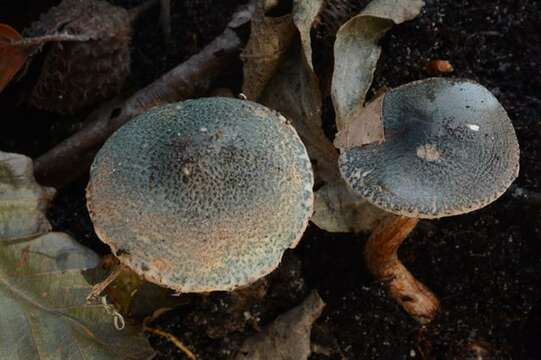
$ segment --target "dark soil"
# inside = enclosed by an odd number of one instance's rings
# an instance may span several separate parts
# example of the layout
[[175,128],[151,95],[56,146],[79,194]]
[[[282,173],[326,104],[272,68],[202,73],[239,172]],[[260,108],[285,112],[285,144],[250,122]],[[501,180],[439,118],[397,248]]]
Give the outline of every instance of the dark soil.
[[[436,321],[425,327],[417,324],[386,296],[382,284],[373,281],[363,265],[362,251],[366,235],[330,234],[310,226],[298,248],[287,254],[281,267],[264,281],[264,295],[234,295],[223,293],[192,297],[188,303],[159,318],[153,325],[175,334],[203,359],[224,359],[234,353],[244,338],[302,300],[310,289],[317,289],[328,306],[314,328],[313,340],[319,350],[311,359],[467,359],[482,358],[505,359],[541,359],[541,208],[517,195],[523,190],[541,193],[541,2],[528,0],[427,0],[422,15],[413,21],[393,28],[382,40],[383,52],[371,95],[383,86],[391,87],[430,76],[425,67],[433,59],[448,59],[455,69],[451,76],[474,79],[489,88],[507,109],[516,129],[521,147],[521,173],[513,189],[487,208],[467,215],[435,221],[422,221],[401,249],[400,256],[411,271],[440,297],[443,307]],[[191,2],[176,0],[173,10],[173,45],[163,46],[157,23],[157,9],[152,10],[137,22],[132,52],[132,75],[125,91],[143,86],[197,51],[221,31],[235,5],[233,0]],[[15,84],[0,96],[4,123],[0,135],[0,149],[37,156],[74,130],[83,116],[63,117],[34,110],[24,103],[24,84]],[[108,252],[93,232],[84,201],[85,178],[60,192],[49,215],[55,228],[73,234],[78,240],[104,254]],[[56,1],[18,1],[14,7],[0,0],[0,22],[7,22],[21,29]],[[160,353],[159,359],[185,358],[174,346],[162,338],[151,336],[151,342]],[[215,84],[238,91],[241,78],[240,63]],[[114,3],[129,7],[142,2],[134,0],[115,0]]]

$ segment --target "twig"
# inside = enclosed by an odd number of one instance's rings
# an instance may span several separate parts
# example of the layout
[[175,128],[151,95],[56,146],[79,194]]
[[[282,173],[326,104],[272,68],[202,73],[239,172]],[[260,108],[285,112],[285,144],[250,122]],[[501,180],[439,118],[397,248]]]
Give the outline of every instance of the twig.
[[190,360],[195,360],[197,359],[194,353],[190,351],[188,347],[183,344],[178,338],[171,334],[162,330],[145,326],[144,331],[164,337],[174,344],[177,348],[183,352]]
[[116,280],[123,270],[123,265],[117,264],[113,269],[109,275],[102,281],[93,286],[91,291],[86,299],[87,303],[91,303],[99,297],[103,291],[115,280]]
[[82,34],[57,33],[35,37],[25,38],[21,40],[12,42],[11,41],[10,45],[18,47],[31,47],[43,44],[47,42],[61,42],[65,41],[84,42],[90,40],[91,38],[90,36]]
[[[57,187],[61,187],[74,180],[87,170],[93,156],[102,143],[117,129],[133,117],[155,106],[171,102],[179,101],[199,95],[208,90],[210,84],[210,80],[226,69],[235,58],[242,44],[241,39],[234,29],[249,20],[249,11],[245,5],[239,9],[224,32],[216,38],[200,52],[176,67],[146,87],[140,90],[124,101],[117,100],[105,104],[89,115],[82,129],[53,148],[35,160],[34,165],[35,176],[41,184]],[[249,4],[248,9],[253,5]]]

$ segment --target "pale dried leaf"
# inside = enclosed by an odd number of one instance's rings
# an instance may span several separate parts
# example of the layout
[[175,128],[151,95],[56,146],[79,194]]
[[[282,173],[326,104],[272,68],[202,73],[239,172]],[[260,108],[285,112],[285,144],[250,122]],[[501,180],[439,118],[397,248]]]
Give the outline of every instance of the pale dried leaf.
[[2,313],[0,320],[0,359],[7,359],[144,359],[151,355],[152,351],[139,329],[128,325],[122,332],[115,329],[112,317],[103,305],[86,305],[86,296],[91,288],[86,278],[95,275],[92,270],[99,262],[99,258],[95,253],[79,244],[67,235],[62,233],[49,233],[33,240],[0,244],[0,306]]
[[50,233],[43,235],[50,227],[43,211],[54,194],[54,189],[41,187],[34,181],[32,161],[25,156],[0,152],[0,240],[0,284],[0,308],[2,312],[0,319],[0,359],[113,359],[122,358],[143,359],[153,353],[141,331],[129,325],[121,332],[115,329],[110,310],[103,305],[86,305],[86,297],[91,288],[88,279],[98,280],[101,270],[94,269],[100,262],[99,257],[91,250],[82,246],[64,233]]
[[326,184],[319,189],[315,193],[314,213],[311,220],[316,226],[329,232],[354,232],[354,233],[371,231],[375,226],[386,214],[384,211],[372,205],[361,197],[350,191],[343,180],[341,179],[334,182]]
[[264,331],[250,338],[245,341],[235,359],[240,360],[306,360],[311,352],[311,344],[310,340],[311,330],[313,324],[321,314],[325,304],[315,290],[305,299],[303,303],[275,319]]
[[302,45],[307,64],[313,72],[311,37],[310,35],[313,24],[320,10],[324,0],[295,0],[293,6],[293,21],[299,32]]
[[243,82],[242,91],[248,99],[255,100],[258,98],[269,81],[275,73],[283,58],[289,48],[296,33],[292,17],[290,14],[279,17],[269,17],[265,16],[265,2],[261,0],[256,5],[255,13],[252,20],[250,37],[246,46],[241,55],[243,62]]
[[54,195],[55,191],[53,188],[42,187],[34,180],[32,160],[24,155],[0,152],[0,242],[40,235],[50,230],[50,225],[43,212],[48,206]]
[[359,111],[354,111],[349,115],[359,120],[349,122],[349,126],[343,129],[337,133],[334,142],[334,146],[342,150],[373,143],[380,143],[384,141],[384,131],[382,113],[384,95],[381,95],[368,104],[365,108],[359,108]]
[[373,0],[365,10],[342,25],[337,34],[334,49],[334,55],[335,61],[331,93],[335,108],[337,129],[342,131],[354,118],[351,113],[360,111],[365,101],[366,94],[372,82],[374,73],[381,51],[377,43],[380,38],[394,25],[410,20],[419,14],[424,4],[423,0]]

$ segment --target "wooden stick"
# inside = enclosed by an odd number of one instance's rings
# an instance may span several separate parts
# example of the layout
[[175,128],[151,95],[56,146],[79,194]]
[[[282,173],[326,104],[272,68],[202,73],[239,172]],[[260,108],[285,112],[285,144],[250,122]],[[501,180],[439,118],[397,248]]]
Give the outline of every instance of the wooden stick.
[[175,336],[171,334],[160,329],[145,326],[143,330],[150,333],[158,335],[164,337],[171,342],[181,351],[186,355],[188,359],[192,360],[196,360],[197,359],[194,353]]
[[391,297],[397,301],[404,309],[408,313],[418,321],[423,324],[430,322],[435,316],[439,308],[439,302],[436,296],[413,276],[400,261],[397,253],[400,246],[417,224],[418,219],[391,215],[383,220],[373,231],[365,246],[365,257],[368,268],[377,279],[385,282]]

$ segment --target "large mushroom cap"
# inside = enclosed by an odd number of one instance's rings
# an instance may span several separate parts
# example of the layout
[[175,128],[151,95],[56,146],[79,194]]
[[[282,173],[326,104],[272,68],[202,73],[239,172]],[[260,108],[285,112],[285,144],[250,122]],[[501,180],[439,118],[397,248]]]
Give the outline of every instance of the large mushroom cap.
[[460,214],[472,211],[487,205],[502,195],[517,176],[519,168],[519,147],[512,124],[501,104],[485,87],[471,81],[433,78],[408,84],[392,90],[384,95],[382,113],[385,139],[383,143],[351,148],[341,154],[339,164],[342,175],[353,189],[374,204],[390,212],[405,216],[424,218],[435,218]]
[[272,271],[279,263],[285,249],[295,247],[307,225],[313,202],[313,174],[306,150],[294,129],[283,116],[255,103],[227,98],[206,98],[156,108],[137,117],[117,131],[100,150],[91,169],[91,177],[87,192],[88,207],[98,236],[109,245],[120,260],[150,281],[184,292],[201,292],[233,289],[250,283]]

